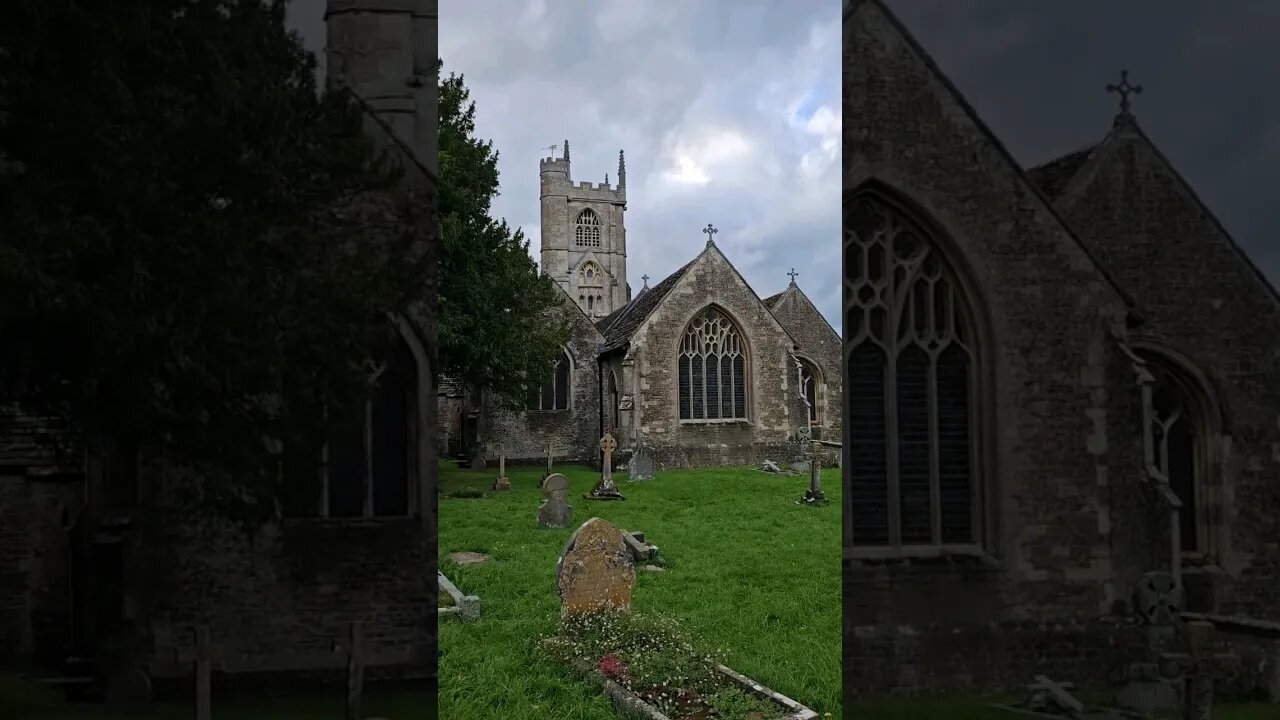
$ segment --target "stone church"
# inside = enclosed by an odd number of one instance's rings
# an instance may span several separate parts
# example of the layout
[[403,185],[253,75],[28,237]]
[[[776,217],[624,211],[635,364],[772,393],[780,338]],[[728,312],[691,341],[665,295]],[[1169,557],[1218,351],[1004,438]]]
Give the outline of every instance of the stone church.
[[[399,333],[381,355],[367,411],[311,461],[300,461],[298,494],[281,500],[282,515],[248,530],[180,499],[201,481],[146,449],[116,443],[115,451],[92,456],[57,419],[33,418],[0,406],[0,666],[34,667],[41,675],[133,685],[139,672],[156,682],[190,682],[196,627],[207,628],[215,672],[230,675],[290,671],[341,673],[347,662],[334,643],[345,642],[352,620],[364,623],[364,661],[374,672],[427,676],[435,673],[436,543],[436,337],[434,260],[417,304],[394,314]],[[356,218],[378,213],[391,199],[433,207],[437,196],[437,8],[434,0],[330,0],[326,8],[330,84],[351,92],[365,113],[365,129],[405,170],[401,185],[342,209]],[[421,227],[419,238],[428,253],[435,252],[434,227]]]
[[716,229],[708,224],[703,251],[650,288],[646,275],[634,295],[627,274],[627,236],[624,218],[627,202],[625,155],[618,153],[617,185],[572,180],[569,143],[566,139],[561,155],[541,159],[541,269],[564,291],[560,313],[572,330],[553,372],[522,413],[512,413],[491,407],[482,395],[469,396],[457,387],[442,382],[441,412],[442,444],[460,457],[480,448],[493,461],[499,449],[511,460],[542,461],[549,449],[555,459],[596,463],[600,438],[607,431],[617,437],[623,461],[641,446],[658,467],[750,465],[766,459],[787,460],[798,451],[797,437],[838,436],[841,416],[840,338],[794,280],[779,293],[762,298],[746,281],[715,242]]
[[[1098,118],[1097,142],[1038,167],[1021,166],[882,0],[845,0],[843,25],[844,423],[845,688],[853,693],[1022,689],[1037,672],[1085,685],[1143,681],[1167,689],[1143,626],[1178,622],[1151,616],[1152,607],[1280,621],[1280,297],[1137,120],[1127,77],[1109,88],[1120,101],[1115,118]],[[1244,659],[1231,683],[1280,692],[1276,650],[1218,632],[1213,641]]]

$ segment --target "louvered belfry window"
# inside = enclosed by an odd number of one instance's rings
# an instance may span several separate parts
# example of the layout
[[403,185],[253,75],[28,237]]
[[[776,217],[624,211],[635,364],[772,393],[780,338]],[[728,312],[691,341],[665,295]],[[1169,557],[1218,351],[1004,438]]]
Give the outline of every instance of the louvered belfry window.
[[589,209],[584,209],[577,215],[575,223],[575,241],[577,247],[601,248],[601,223],[597,214]]
[[975,416],[975,337],[972,315],[951,268],[928,236],[894,208],[869,195],[855,199],[846,212],[845,267],[845,320],[848,406],[844,442],[849,447],[851,544],[890,547],[969,545],[979,544]]
[[748,420],[746,396],[746,356],[741,334],[729,317],[716,308],[709,307],[698,314],[688,326],[681,343],[681,350],[677,358],[678,370],[679,418],[683,421]]

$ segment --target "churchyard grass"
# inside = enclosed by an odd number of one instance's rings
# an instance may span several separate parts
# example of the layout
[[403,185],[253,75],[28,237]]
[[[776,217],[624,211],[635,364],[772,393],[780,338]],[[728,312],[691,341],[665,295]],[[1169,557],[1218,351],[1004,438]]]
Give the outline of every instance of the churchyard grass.
[[[653,480],[628,484],[623,471],[614,475],[625,501],[607,502],[584,500],[599,474],[584,467],[555,467],[569,479],[574,522],[566,529],[539,529],[535,521],[542,467],[507,467],[512,490],[486,493],[484,498],[455,498],[453,493],[460,488],[489,488],[497,468],[477,472],[442,466],[438,529],[443,572],[465,593],[480,596],[483,610],[478,621],[468,624],[445,620],[440,625],[439,705],[442,717],[499,717],[512,720],[615,720],[617,712],[599,691],[547,657],[540,641],[557,630],[560,603],[554,589],[554,563],[572,530],[594,515],[627,530],[644,531],[647,541],[657,546],[668,565],[662,573],[639,572],[632,597],[634,611],[673,617],[710,647],[723,651],[728,666],[818,711],[840,718],[840,483],[838,469],[823,470],[823,487],[832,503],[819,509],[795,504],[809,484],[807,476],[775,476],[747,468],[659,471]],[[460,551],[478,551],[493,556],[489,563],[460,566],[448,562],[448,554]]]

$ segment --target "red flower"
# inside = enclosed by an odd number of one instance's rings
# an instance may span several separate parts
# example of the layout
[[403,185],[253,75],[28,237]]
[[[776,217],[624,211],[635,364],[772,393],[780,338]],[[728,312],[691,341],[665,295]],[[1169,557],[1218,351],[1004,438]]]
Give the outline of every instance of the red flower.
[[619,679],[624,676],[626,668],[622,661],[615,654],[609,654],[600,658],[597,664],[598,669],[602,674],[611,679]]

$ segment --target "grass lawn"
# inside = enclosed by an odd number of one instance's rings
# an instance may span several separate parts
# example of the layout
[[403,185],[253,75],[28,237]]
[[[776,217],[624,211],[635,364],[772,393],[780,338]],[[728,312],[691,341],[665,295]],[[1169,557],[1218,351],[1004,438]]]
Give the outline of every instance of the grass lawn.
[[[723,651],[730,667],[820,712],[840,718],[840,483],[837,469],[823,471],[823,486],[833,503],[820,509],[794,504],[807,487],[807,477],[770,475],[750,469],[660,471],[652,481],[619,484],[625,502],[585,501],[597,474],[583,467],[556,468],[569,478],[574,527],[596,515],[624,529],[643,531],[669,563],[664,573],[639,572],[633,595],[633,610],[674,617],[711,647]],[[449,497],[456,489],[489,487],[497,470],[473,472],[446,465],[441,470],[438,531],[443,572],[465,593],[480,596],[483,612],[472,625],[443,619],[440,626],[439,705],[441,717],[514,720],[616,720],[617,714],[605,696],[550,661],[541,653],[540,640],[556,630],[560,604],[554,588],[554,564],[572,529],[538,529],[536,522],[541,468],[508,468],[513,490],[472,498]],[[449,552],[478,551],[493,555],[490,563],[460,567],[447,562]]]

